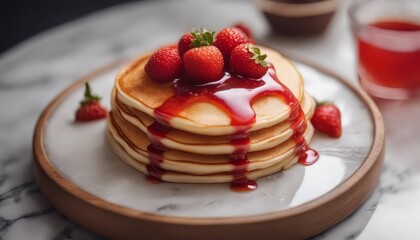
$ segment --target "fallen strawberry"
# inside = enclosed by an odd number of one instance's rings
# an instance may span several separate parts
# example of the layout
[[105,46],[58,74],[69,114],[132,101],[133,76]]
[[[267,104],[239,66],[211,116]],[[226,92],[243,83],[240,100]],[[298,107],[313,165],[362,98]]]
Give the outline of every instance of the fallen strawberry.
[[178,49],[171,47],[166,47],[158,50],[152,55],[145,66],[145,71],[147,75],[151,80],[156,82],[161,83],[171,82],[181,74],[182,70],[182,60],[179,54]]
[[99,119],[105,118],[107,114],[107,110],[102,106],[101,107],[100,101],[101,97],[96,95],[91,94],[91,89],[89,83],[86,82],[85,86],[86,86],[84,95],[84,99],[80,102],[80,106],[78,110],[76,112],[76,118],[75,116],[76,121],[86,122],[87,121],[91,121]]
[[339,109],[331,103],[325,102],[327,103],[321,103],[317,105],[316,109],[311,121],[314,127],[321,132],[325,133],[331,137],[336,138],[340,138],[342,130],[341,127],[341,118]]
[[239,45],[232,51],[230,60],[229,64],[231,69],[235,74],[248,78],[258,79],[265,75],[267,68],[268,64],[265,60],[267,56],[266,54],[262,54],[259,48],[252,44],[245,43]]

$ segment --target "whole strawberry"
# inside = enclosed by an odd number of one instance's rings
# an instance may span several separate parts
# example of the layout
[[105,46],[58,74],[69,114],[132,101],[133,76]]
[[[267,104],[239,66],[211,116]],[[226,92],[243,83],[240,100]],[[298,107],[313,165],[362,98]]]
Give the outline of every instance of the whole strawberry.
[[259,48],[252,44],[245,43],[239,45],[232,51],[230,60],[229,64],[230,68],[235,74],[248,78],[258,79],[265,75],[267,71],[268,64],[265,60],[267,56],[266,54],[262,54]]
[[202,28],[193,28],[190,33],[184,34],[181,38],[178,44],[178,46],[179,52],[181,57],[189,50],[195,47],[208,46],[213,44],[215,32],[213,31],[207,31],[206,29]]
[[325,133],[331,137],[336,138],[340,138],[342,130],[341,129],[341,118],[339,109],[331,103],[322,103],[317,105],[316,109],[311,121],[314,127],[318,130]]
[[178,48],[180,56],[182,57],[185,53],[186,52],[192,48],[193,48],[192,43],[193,39],[194,41],[194,37],[191,33],[187,33],[183,35],[178,43]]
[[75,116],[76,121],[83,121],[81,122],[91,121],[104,118],[107,114],[107,110],[103,107],[101,106],[100,101],[101,97],[96,95],[92,95],[90,86],[86,81],[85,88],[84,99],[80,102],[80,106],[78,110],[76,112],[76,118]]
[[222,53],[214,46],[204,46],[191,49],[185,53],[183,57],[184,69],[186,74],[193,82],[200,83],[205,83],[215,81],[219,79],[223,74],[224,63]]
[[171,82],[181,74],[182,70],[182,60],[177,49],[172,47],[166,47],[158,50],[152,55],[145,66],[145,71],[148,77],[153,81],[160,83]]
[[232,27],[230,28],[226,28],[220,31],[217,35],[214,44],[221,52],[223,55],[226,65],[229,62],[231,53],[235,47],[243,43],[247,43],[250,41],[246,34],[241,30],[238,28]]
[[246,24],[242,23],[238,23],[233,26],[234,27],[239,28],[241,30],[247,35],[247,37],[251,39],[252,37],[252,33],[250,29]]

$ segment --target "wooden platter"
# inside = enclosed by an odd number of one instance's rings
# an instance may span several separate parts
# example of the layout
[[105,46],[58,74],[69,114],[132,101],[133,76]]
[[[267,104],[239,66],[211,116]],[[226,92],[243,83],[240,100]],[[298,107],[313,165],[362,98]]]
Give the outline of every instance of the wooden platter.
[[[35,159],[34,163],[36,178],[43,193],[58,211],[80,225],[100,235],[115,239],[300,239],[312,236],[325,230],[347,217],[363,203],[375,187],[382,167],[384,142],[384,127],[380,112],[366,93],[333,73],[311,64],[296,63],[304,76],[308,91],[320,100],[335,100],[340,108],[343,116],[343,138],[337,141],[318,136],[313,141],[313,145],[321,153],[321,162],[318,168],[296,166],[271,178],[262,179],[260,185],[272,186],[255,193],[231,193],[224,184],[208,186],[177,184],[169,184],[146,186],[140,173],[136,173],[113,155],[106,144],[104,123],[93,123],[93,127],[76,124],[71,120],[78,103],[76,99],[81,96],[83,82],[90,81],[102,96],[109,94],[113,79],[112,75],[123,65],[119,62],[100,69],[77,81],[57,96],[42,113],[35,130],[33,145]],[[288,191],[293,193],[282,198],[282,186],[291,179],[299,179]],[[89,137],[92,132],[97,136],[103,136],[97,144],[89,145]],[[153,202],[162,202],[167,199],[179,202],[156,207]],[[205,197],[210,198],[216,195],[218,200],[206,203]],[[329,172],[336,173],[342,171],[339,176],[327,176]],[[315,187],[310,182],[316,182],[318,178],[322,178]],[[278,191],[276,195],[270,195],[271,191]],[[204,195],[203,199],[195,200],[200,195]],[[336,182],[328,182],[329,177]],[[267,205],[264,201],[271,201]],[[322,161],[322,155],[326,156]]]

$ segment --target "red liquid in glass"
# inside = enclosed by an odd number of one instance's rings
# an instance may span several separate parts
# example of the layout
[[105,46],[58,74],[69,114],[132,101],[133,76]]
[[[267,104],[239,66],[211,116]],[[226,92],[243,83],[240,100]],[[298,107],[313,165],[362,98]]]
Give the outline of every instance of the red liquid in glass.
[[160,180],[165,171],[160,166],[163,160],[164,149],[160,141],[164,138],[171,129],[170,124],[171,119],[176,116],[189,105],[197,101],[209,102],[217,106],[228,114],[231,119],[231,126],[235,127],[236,132],[230,135],[232,145],[234,150],[230,157],[230,161],[234,168],[231,173],[233,180],[230,187],[233,191],[243,192],[253,190],[257,188],[257,182],[248,179],[247,175],[249,162],[247,154],[250,143],[249,135],[247,132],[252,126],[255,121],[255,113],[251,106],[253,101],[258,97],[268,95],[278,96],[286,102],[291,109],[289,119],[292,123],[293,137],[296,143],[296,147],[295,152],[301,164],[308,165],[314,163],[318,158],[316,151],[309,148],[303,136],[307,127],[304,113],[299,102],[289,89],[278,80],[275,71],[274,67],[269,67],[267,72],[260,80],[248,79],[232,75],[228,72],[218,81],[213,82],[201,85],[194,85],[187,78],[183,77],[175,80],[173,85],[174,95],[155,110],[154,114],[157,121],[148,127],[149,137],[152,143],[148,148],[150,164],[147,167],[148,175],[152,177],[154,182]]
[[[374,44],[375,42],[358,37],[359,55],[359,69],[360,77],[366,80],[381,86],[393,88],[416,88],[420,87],[420,48],[414,46],[411,51],[400,51],[392,50],[393,48],[387,49]],[[378,29],[393,30],[396,37],[400,33],[405,34],[409,33],[420,32],[420,24],[398,21],[378,21],[369,25]],[[406,37],[417,37],[420,42],[420,35],[415,36],[403,36]],[[402,44],[397,41],[393,42],[389,44]],[[377,39],[376,41],[381,41],[381,39]]]

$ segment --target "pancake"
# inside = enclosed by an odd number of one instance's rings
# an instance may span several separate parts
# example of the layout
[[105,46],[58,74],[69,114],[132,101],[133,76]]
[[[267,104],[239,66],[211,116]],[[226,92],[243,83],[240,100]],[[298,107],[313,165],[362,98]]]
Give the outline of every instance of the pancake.
[[[188,154],[178,151],[178,156],[184,156],[183,160],[177,159],[173,159],[173,155],[175,151],[169,152],[165,151],[162,155],[160,166],[162,169],[188,173],[198,175],[225,172],[230,172],[234,170],[234,166],[230,161],[230,155],[221,155],[217,156],[200,154]],[[111,112],[108,118],[108,123],[110,135],[117,144],[132,158],[144,164],[150,164],[148,146],[152,143],[148,140],[147,135],[133,126],[123,122]],[[248,153],[248,159],[249,163],[247,167],[248,171],[251,171],[259,169],[268,168],[286,159],[295,154],[296,142],[292,139],[289,140],[271,149],[256,152],[256,154]],[[306,141],[310,140],[313,134],[313,129],[310,123],[304,135]],[[119,128],[124,125],[130,128],[123,131]],[[212,161],[215,157],[218,161]]]
[[[228,183],[234,181],[234,176],[229,172],[211,174],[203,175],[197,175],[174,171],[164,171],[160,179],[166,182],[185,183]],[[294,155],[292,155],[282,161],[267,168],[259,169],[251,171],[247,173],[247,179],[254,180],[259,178],[265,176],[272,174],[290,167],[296,163],[299,158]],[[114,151],[125,163],[143,173],[146,175],[148,175],[147,165],[135,159],[126,152],[124,148],[115,141],[111,133],[107,132],[108,138],[111,145]]]
[[[214,155],[215,154],[231,154],[235,149],[231,143],[231,136],[205,136],[174,129],[171,130],[161,142],[166,148],[194,153]],[[290,128],[291,122],[289,121],[285,121],[283,122],[267,128],[255,131],[249,133],[250,142],[248,152],[258,151],[271,148],[282,143],[291,137],[294,131]],[[127,106],[120,102],[113,96],[111,102],[111,108],[117,118],[121,118],[146,133],[148,133],[147,128],[155,122],[151,117],[139,111]],[[303,121],[308,121],[311,117],[315,107],[315,102],[306,92],[303,99],[302,108],[306,117]]]
[[[117,74],[115,84],[118,95],[118,99],[126,105],[138,110],[148,115],[155,119],[155,110],[175,94],[171,84],[163,84],[154,82],[149,79],[144,71],[144,67],[151,55],[147,54],[136,59],[124,69]],[[207,102],[195,101],[184,108],[178,115],[171,118],[170,125],[174,128],[197,134],[218,136],[232,134],[238,130],[231,125],[231,119],[227,113],[213,104]],[[284,100],[276,96],[270,95],[264,95],[254,100],[251,105],[255,115],[255,123],[248,128],[250,132],[272,126],[282,122],[288,118],[290,114],[290,108]],[[275,51],[267,48],[260,47],[261,51],[267,54],[267,61],[270,62],[276,71],[278,80],[288,88],[300,103],[304,95],[303,81],[301,75],[292,63]]]
[[125,162],[154,180],[184,183],[217,183],[232,182],[231,189],[255,189],[256,184],[253,180],[288,168],[297,162],[312,164],[317,158],[317,153],[308,147],[307,143],[311,140],[314,130],[310,122],[316,106],[314,99],[305,90],[301,75],[292,63],[274,50],[260,47],[261,51],[267,54],[267,72],[259,79],[250,79],[235,75],[227,69],[219,80],[202,84],[193,83],[186,74],[182,74],[169,83],[157,83],[148,78],[144,70],[145,66],[152,54],[146,54],[137,58],[117,74],[114,87],[111,93],[111,111],[108,115],[107,126],[107,137],[115,153]]

